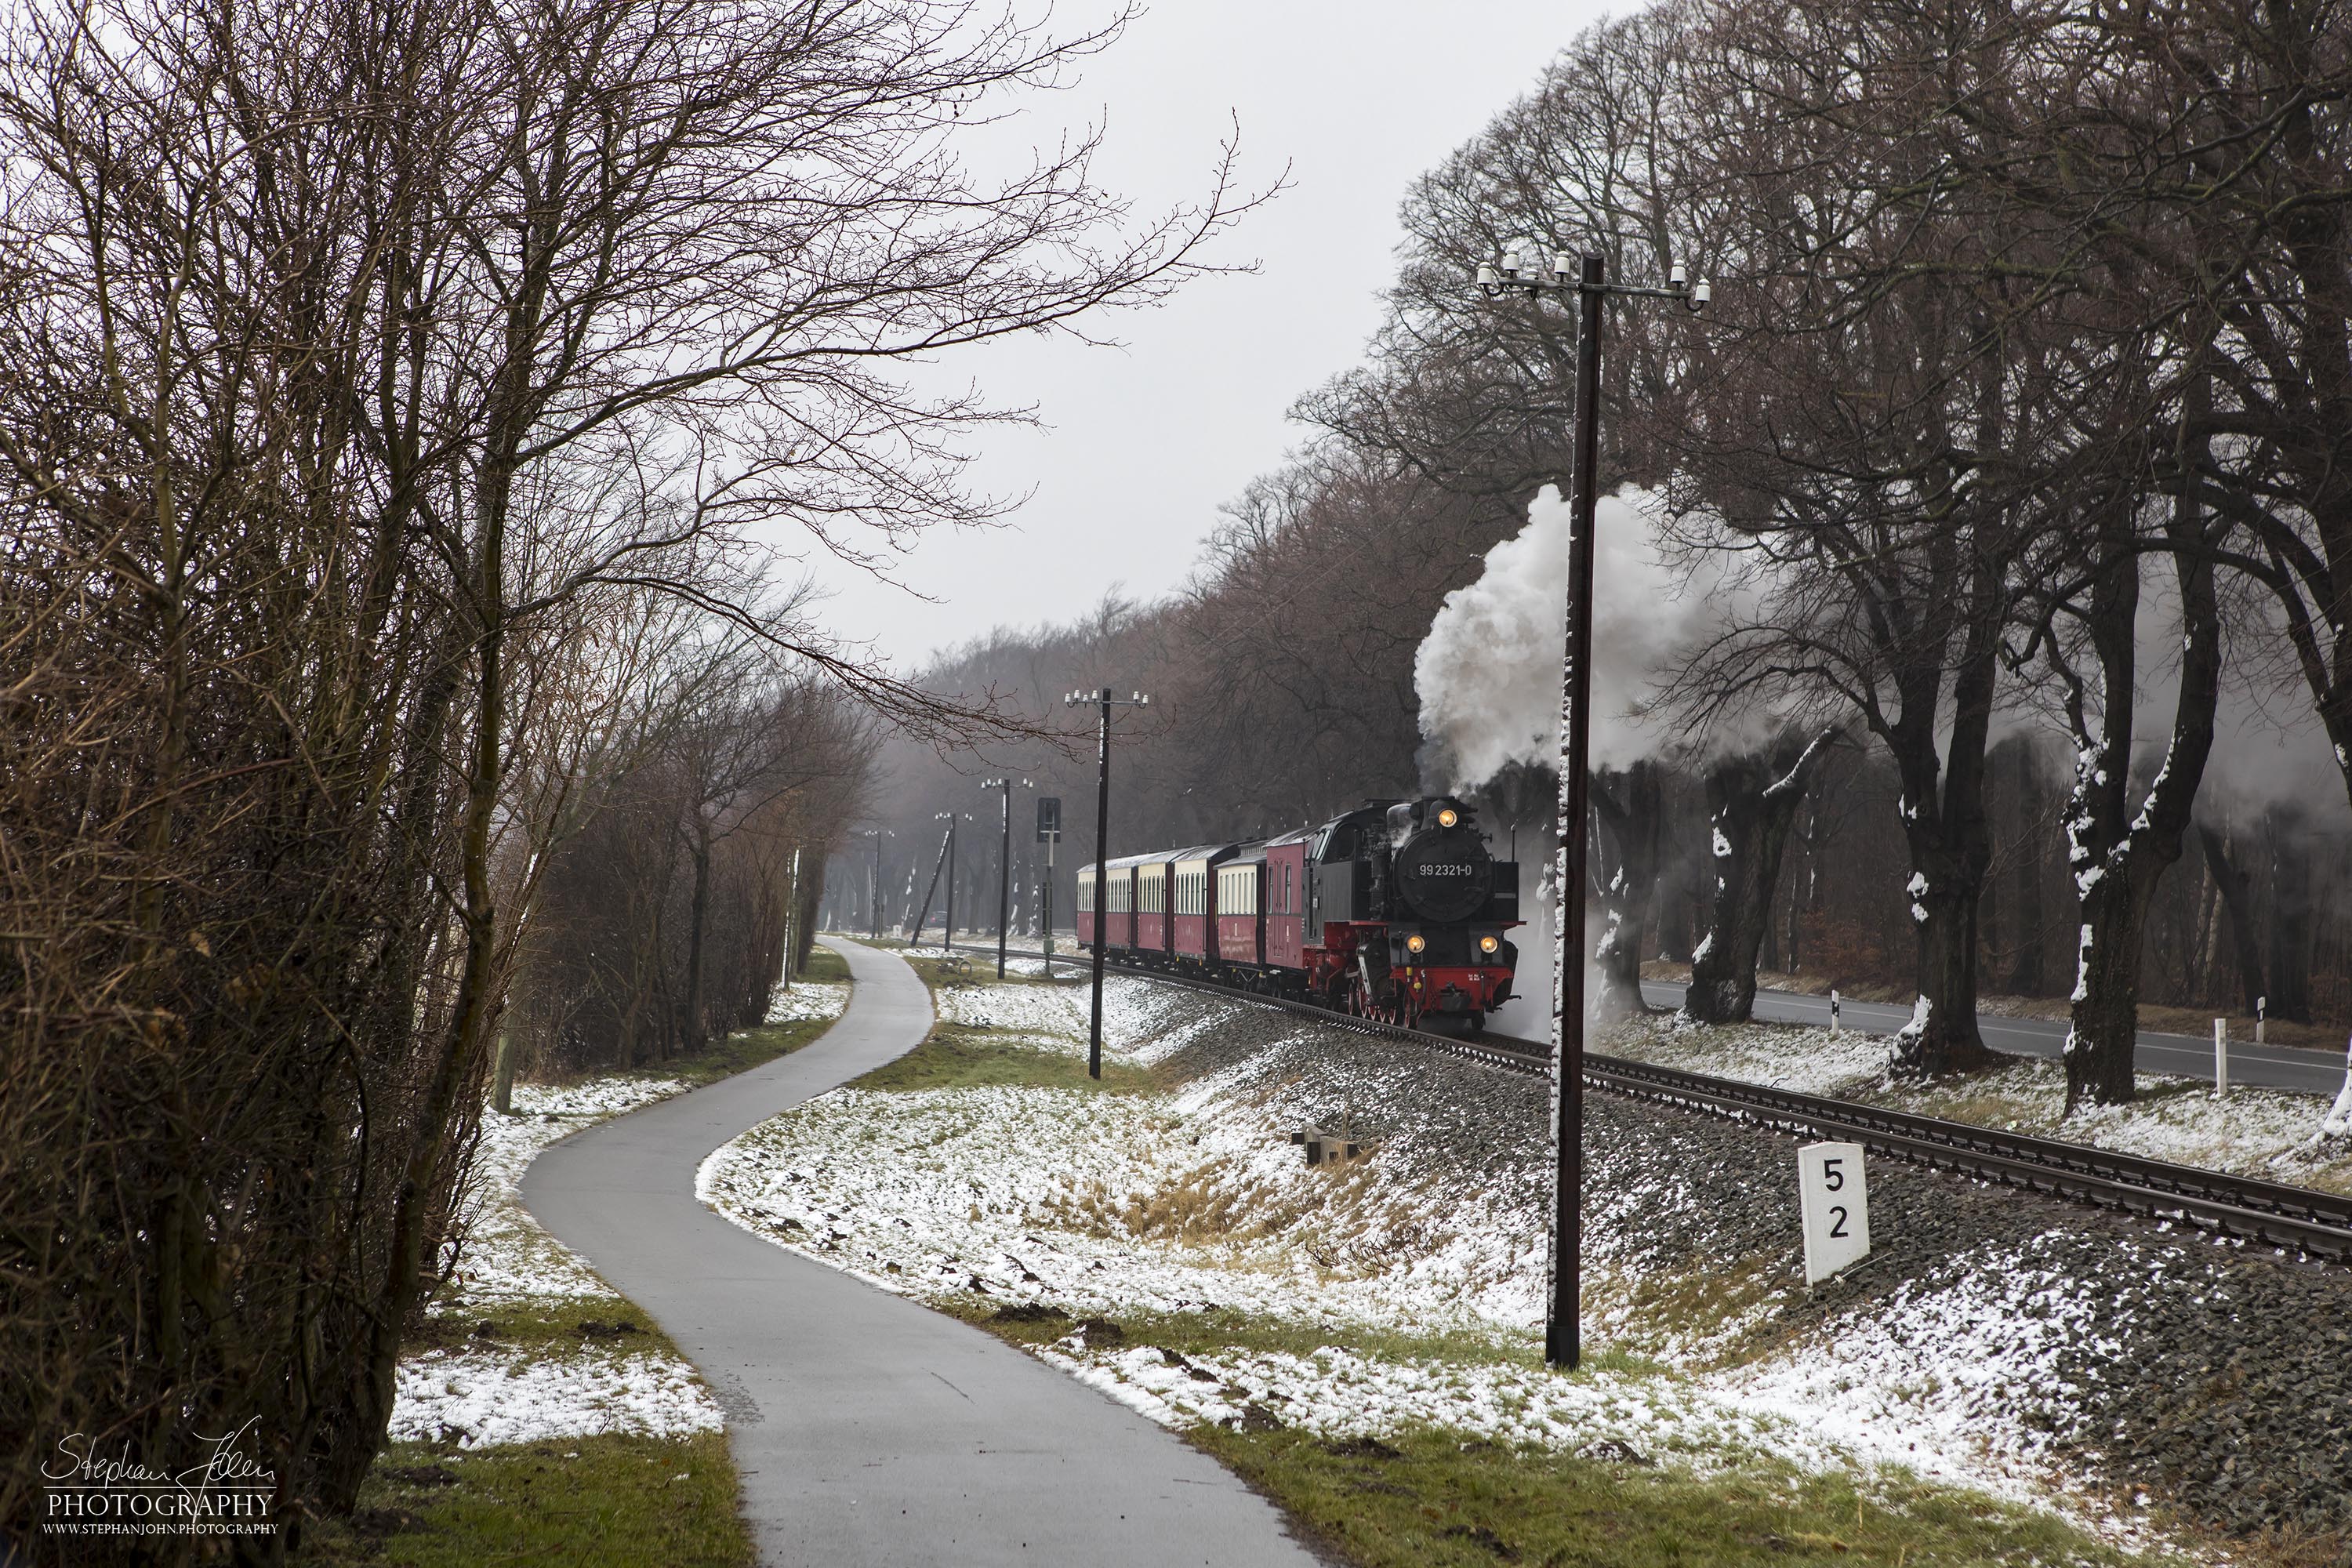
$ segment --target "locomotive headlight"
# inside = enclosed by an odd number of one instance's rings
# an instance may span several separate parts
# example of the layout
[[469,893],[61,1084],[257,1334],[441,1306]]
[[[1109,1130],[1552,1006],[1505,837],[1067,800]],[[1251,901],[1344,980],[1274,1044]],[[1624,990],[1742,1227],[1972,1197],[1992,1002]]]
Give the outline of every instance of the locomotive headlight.
[[1478,945],[1481,952],[1491,955],[1498,951],[1500,943],[1499,938],[1491,934],[1480,936]]
[[1426,947],[1426,939],[1418,932],[1406,937],[1406,946],[1409,952],[1415,954],[1423,952]]
[[1437,817],[1439,826],[1445,828],[1451,828],[1456,826],[1459,819],[1458,814],[1453,807],[1441,808]]

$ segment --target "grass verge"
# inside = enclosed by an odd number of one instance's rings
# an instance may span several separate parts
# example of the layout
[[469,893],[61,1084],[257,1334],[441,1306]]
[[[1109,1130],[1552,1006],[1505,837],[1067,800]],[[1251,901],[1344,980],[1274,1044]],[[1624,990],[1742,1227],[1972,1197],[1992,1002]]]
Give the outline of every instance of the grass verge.
[[[814,1042],[832,1026],[832,1018],[811,1018],[736,1031],[705,1047],[702,1051],[646,1067],[632,1076],[658,1079],[680,1079],[698,1087],[751,1068]],[[814,950],[806,974],[796,978],[794,983],[848,983],[851,975],[845,962],[827,949]]]
[[[2051,1515],[1899,1473],[1813,1475],[1767,1460],[1707,1476],[1632,1454],[1578,1454],[1502,1444],[1434,1426],[1391,1433],[1380,1438],[1326,1439],[1298,1428],[1253,1425],[1238,1429],[1202,1425],[1185,1436],[1266,1495],[1336,1559],[1363,1568],[1534,1563],[1614,1568],[1691,1568],[1762,1564],[2014,1565],[2018,1568],[2178,1568],[2185,1560],[2113,1548]],[[1192,1357],[1223,1351],[1308,1352],[1330,1338],[1329,1328],[1222,1312],[1179,1312],[1088,1321],[1088,1342],[1146,1343]],[[1466,1336],[1391,1334],[1369,1337],[1350,1329],[1349,1350],[1382,1360],[1538,1362],[1538,1348]],[[1033,1351],[1069,1334],[1073,1322],[1022,1310],[1003,1317],[982,1297],[940,1302],[940,1308]],[[1627,1353],[1610,1352],[1587,1363],[1590,1370],[1672,1375]]]
[[622,1296],[605,1295],[578,1297],[509,1299],[495,1305],[432,1311],[403,1343],[404,1352],[469,1349],[524,1360],[562,1357],[593,1351],[677,1356],[676,1346],[634,1304]]
[[1344,1561],[1368,1568],[1444,1568],[1508,1563],[1621,1568],[1727,1568],[1766,1563],[1786,1568],[1864,1563],[1925,1568],[2076,1564],[2106,1568],[2179,1563],[2110,1548],[2058,1520],[1969,1493],[1883,1474],[1863,1489],[1850,1476],[1808,1474],[1773,1466],[1705,1478],[1667,1467],[1497,1446],[1437,1429],[1400,1433],[1384,1439],[1322,1440],[1295,1430],[1245,1432],[1203,1426],[1192,1439],[1291,1512]]
[[1106,1059],[1099,1083],[1088,1077],[1085,1058],[1007,1040],[1008,1032],[985,1026],[940,1023],[921,1047],[854,1081],[851,1087],[877,1090],[909,1090],[1005,1086],[1075,1089],[1095,1087],[1114,1093],[1143,1092],[1159,1086],[1154,1073],[1130,1064]]
[[494,1563],[579,1564],[593,1568],[747,1568],[756,1560],[750,1531],[736,1510],[737,1477],[722,1434],[706,1433],[682,1438],[603,1435],[454,1452],[428,1443],[390,1445],[362,1488],[359,1510],[352,1519],[314,1525],[304,1561],[329,1565],[385,1564],[411,1568],[452,1568]]
[[[1441,1427],[1411,1428],[1373,1440],[1325,1440],[1254,1405],[1248,1421],[1189,1430],[1190,1440],[1256,1486],[1338,1560],[1369,1568],[1507,1563],[1690,1568],[1702,1564],[1917,1563],[2154,1568],[2181,1560],[2115,1548],[2051,1515],[1895,1471],[1814,1475],[1762,1457],[1737,1457],[1728,1471],[1707,1475],[1637,1455],[1524,1448]],[[1083,1061],[972,1027],[941,1024],[923,1047],[859,1082],[871,1089],[1086,1085]],[[1243,1352],[1307,1356],[1333,1341],[1330,1324],[1215,1310],[1121,1313],[1084,1321],[1086,1345],[1149,1345],[1192,1359]],[[1349,1323],[1343,1342],[1350,1353],[1384,1363],[1538,1365],[1541,1351],[1530,1336],[1370,1331]],[[1033,1352],[1055,1344],[1081,1325],[1046,1305],[1003,1302],[975,1292],[936,1299],[931,1305]],[[1664,1280],[1635,1286],[1643,1306],[1670,1315],[1703,1302],[1735,1317],[1764,1286],[1743,1279],[1724,1304],[1721,1279],[1673,1280],[1692,1300],[1671,1300]],[[1595,1359],[1592,1370],[1672,1379],[1675,1373],[1615,1347]],[[1106,1088],[1143,1091],[1156,1086],[1153,1073],[1108,1063]]]

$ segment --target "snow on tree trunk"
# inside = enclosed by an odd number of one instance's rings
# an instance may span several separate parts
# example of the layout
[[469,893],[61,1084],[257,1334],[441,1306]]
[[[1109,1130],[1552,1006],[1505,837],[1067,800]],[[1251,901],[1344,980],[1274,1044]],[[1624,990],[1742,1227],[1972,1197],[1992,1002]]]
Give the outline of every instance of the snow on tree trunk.
[[1909,891],[1918,950],[1919,994],[1912,1021],[1895,1037],[1893,1066],[1906,1076],[1932,1076],[1980,1069],[1996,1064],[2000,1058],[1984,1047],[1977,1026],[1977,921],[1981,877],[1954,870],[1941,876],[1916,871]]
[[1710,808],[1714,879],[1708,932],[1694,954],[1692,981],[1686,992],[1684,1011],[1704,1023],[1746,1022],[1752,1017],[1758,958],[1769,917],[1786,841],[1811,773],[1833,734],[1826,732],[1809,737],[1792,731],[1781,736],[1769,753],[1753,753],[1715,763],[1706,774]]
[[2322,1125],[2322,1135],[2327,1137],[2352,1137],[2352,1044],[2347,1044],[2346,1080]]
[[1594,866],[1606,868],[1597,888],[1601,902],[1601,930],[1594,949],[1595,977],[1588,1005],[1589,1017],[1605,1024],[1643,1011],[1640,968],[1643,941],[1659,874],[1658,854],[1663,796],[1660,770],[1654,763],[1642,762],[1620,775],[1600,771],[1591,782],[1591,801],[1601,832],[1596,836],[1606,856],[1594,856]]

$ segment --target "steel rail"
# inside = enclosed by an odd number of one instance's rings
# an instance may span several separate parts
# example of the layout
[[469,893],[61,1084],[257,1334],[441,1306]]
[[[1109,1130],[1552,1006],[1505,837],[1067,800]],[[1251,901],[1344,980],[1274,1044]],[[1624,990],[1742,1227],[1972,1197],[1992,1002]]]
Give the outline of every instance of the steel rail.
[[[1588,1085],[1626,1097],[1772,1129],[1833,1138],[1910,1163],[2196,1228],[2331,1262],[2352,1264],[2352,1198],[2077,1144],[1587,1052],[1583,1076]],[[1550,1055],[1489,1034],[1457,1037],[1359,1017],[1300,1001],[1108,959],[1122,973],[1299,1015],[1328,1026],[1377,1037],[1394,1037],[1511,1072],[1548,1078],[1553,1068]]]

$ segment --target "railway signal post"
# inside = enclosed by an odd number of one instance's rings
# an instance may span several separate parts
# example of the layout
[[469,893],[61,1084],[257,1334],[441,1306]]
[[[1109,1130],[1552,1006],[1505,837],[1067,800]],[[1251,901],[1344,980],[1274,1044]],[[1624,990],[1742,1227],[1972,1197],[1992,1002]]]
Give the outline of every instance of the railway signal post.
[[1061,835],[1061,802],[1059,797],[1039,797],[1037,801],[1037,837],[1046,847],[1045,875],[1042,886],[1040,923],[1043,940],[1045,975],[1050,982],[1054,977],[1054,911],[1053,896],[1055,864],[1055,847]]
[[1065,697],[1066,707],[1092,703],[1099,706],[1097,806],[1096,849],[1097,925],[1092,959],[1088,1070],[1091,1078],[1101,1079],[1101,1005],[1105,957],[1103,891],[1106,886],[1107,826],[1108,794],[1108,745],[1112,710],[1117,706],[1147,706],[1150,699],[1145,694],[1131,691],[1129,699],[1117,699],[1107,687],[1089,692],[1073,692]]
[[1545,247],[1512,246],[1499,262],[1480,265],[1475,282],[1490,297],[1517,292],[1532,300],[1545,293],[1575,294],[1579,311],[1577,380],[1570,494],[1571,516],[1559,768],[1557,964],[1554,1245],[1546,1335],[1546,1363],[1558,1370],[1574,1370],[1580,1359],[1580,1231],[1585,921],[1591,603],[1597,492],[1597,422],[1602,305],[1611,295],[1677,300],[1696,313],[1706,307],[1711,292],[1707,282],[1691,283],[1679,264],[1672,268],[1664,289],[1608,284],[1603,257],[1586,254],[1573,269],[1570,255],[1555,251],[1545,267]]
[[[1000,856],[1000,910],[997,939],[996,978],[1003,980],[1006,970],[1010,876],[1010,793],[1014,782],[1009,776],[982,782],[982,788],[1001,791],[1003,805],[1003,828]],[[1019,780],[1022,788],[1034,787],[1031,780]]]
[[[942,917],[948,923],[947,934],[938,939],[941,952],[951,952],[955,948],[955,815],[950,811],[936,811],[931,820],[948,825],[948,911]],[[915,942],[922,942],[922,921],[915,921]],[[931,898],[924,895],[924,914],[931,913]]]

